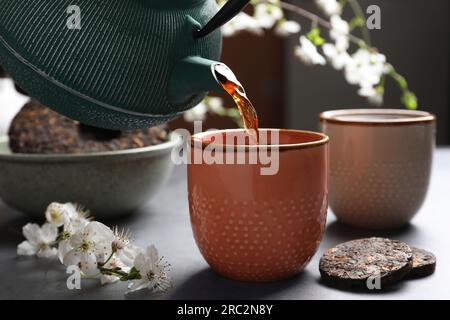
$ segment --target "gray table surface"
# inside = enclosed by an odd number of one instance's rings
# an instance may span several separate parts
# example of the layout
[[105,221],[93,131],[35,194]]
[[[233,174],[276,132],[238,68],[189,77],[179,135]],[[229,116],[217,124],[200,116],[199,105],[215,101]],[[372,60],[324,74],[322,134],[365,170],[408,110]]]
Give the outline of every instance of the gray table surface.
[[[186,167],[177,167],[170,181],[151,202],[131,217],[114,222],[129,227],[135,234],[136,242],[140,245],[155,243],[161,252],[171,262],[174,288],[165,294],[155,297],[144,292],[127,296],[123,294],[126,288],[124,283],[102,286],[96,281],[84,281],[82,290],[71,291],[67,289],[65,269],[59,262],[20,257],[16,257],[16,246],[23,238],[16,232],[29,220],[24,216],[8,208],[0,202],[0,299],[195,299],[446,299],[450,298],[450,149],[438,149],[435,159],[431,184],[425,204],[409,226],[401,230],[381,233],[356,230],[339,224],[329,212],[328,225],[323,242],[317,254],[303,272],[292,279],[275,283],[255,284],[237,282],[223,278],[214,273],[208,266],[200,254],[193,239],[189,219],[186,184]],[[437,255],[438,264],[436,273],[430,277],[401,283],[388,291],[375,293],[346,292],[327,287],[319,283],[318,260],[324,249],[347,240],[372,235],[389,236],[432,251]]]

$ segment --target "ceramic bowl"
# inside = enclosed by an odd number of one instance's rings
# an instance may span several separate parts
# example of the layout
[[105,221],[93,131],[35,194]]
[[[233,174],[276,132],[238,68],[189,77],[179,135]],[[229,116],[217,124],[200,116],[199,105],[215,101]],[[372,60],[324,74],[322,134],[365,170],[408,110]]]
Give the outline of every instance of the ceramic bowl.
[[0,198],[9,206],[25,213],[34,218],[42,219],[45,210],[50,202],[74,202],[79,203],[90,209],[95,218],[107,218],[133,212],[147,202],[160,188],[168,179],[172,171],[171,151],[178,142],[176,136],[172,135],[171,140],[165,143],[154,146],[109,152],[78,154],[46,155],[34,154],[13,154],[8,147],[8,137],[0,137]]

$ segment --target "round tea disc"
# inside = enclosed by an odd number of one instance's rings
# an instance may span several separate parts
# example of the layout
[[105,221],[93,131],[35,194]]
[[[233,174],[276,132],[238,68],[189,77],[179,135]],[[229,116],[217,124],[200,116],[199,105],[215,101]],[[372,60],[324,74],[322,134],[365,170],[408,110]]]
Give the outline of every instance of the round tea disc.
[[100,152],[105,152],[129,149],[134,149],[163,143],[168,141],[168,127],[164,126],[158,126],[141,130],[133,131],[116,131],[90,127],[68,118],[55,112],[36,101],[31,100],[20,110],[11,123],[9,130],[9,145],[11,150],[15,153],[44,154],[74,154]]
[[404,242],[382,238],[366,238],[343,243],[338,245],[325,251],[320,261],[319,267],[322,279],[326,283],[336,286],[343,287],[358,287],[370,289],[367,283],[371,282],[374,285],[379,285],[381,289],[403,278],[412,268],[412,249]]
[[411,247],[413,253],[412,262],[412,270],[409,272],[408,277],[423,277],[428,276],[434,273],[436,266],[436,258],[434,254],[426,250],[414,247]]

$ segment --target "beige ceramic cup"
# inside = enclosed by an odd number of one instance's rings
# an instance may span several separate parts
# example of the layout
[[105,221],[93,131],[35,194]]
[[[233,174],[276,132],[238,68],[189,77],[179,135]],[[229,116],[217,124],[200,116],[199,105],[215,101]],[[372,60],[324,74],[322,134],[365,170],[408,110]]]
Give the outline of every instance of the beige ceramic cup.
[[429,183],[435,139],[435,116],[427,112],[395,109],[354,109],[323,112],[320,116],[322,131],[330,137],[330,207],[339,220],[353,226],[374,229],[396,228],[407,224],[419,210],[425,198]]

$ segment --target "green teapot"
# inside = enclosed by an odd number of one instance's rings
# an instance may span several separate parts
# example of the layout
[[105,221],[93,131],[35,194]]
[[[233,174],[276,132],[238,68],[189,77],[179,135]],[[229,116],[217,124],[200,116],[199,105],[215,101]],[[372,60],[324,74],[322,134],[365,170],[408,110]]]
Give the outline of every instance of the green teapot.
[[35,0],[31,1],[0,0],[0,60],[2,65],[18,84],[23,89],[34,98],[58,112],[85,124],[109,129],[128,130],[148,127],[169,121],[200,102],[210,90],[220,88],[213,71],[221,52],[221,37],[219,27],[234,17],[250,0],[229,0],[218,13],[216,0]]

